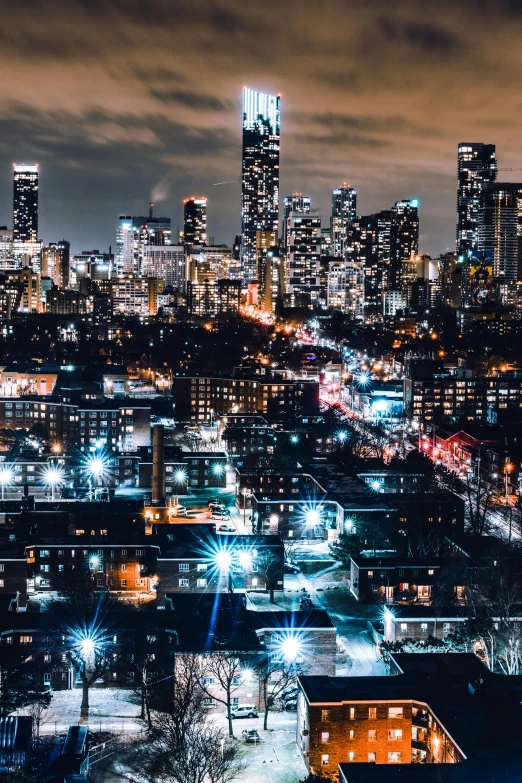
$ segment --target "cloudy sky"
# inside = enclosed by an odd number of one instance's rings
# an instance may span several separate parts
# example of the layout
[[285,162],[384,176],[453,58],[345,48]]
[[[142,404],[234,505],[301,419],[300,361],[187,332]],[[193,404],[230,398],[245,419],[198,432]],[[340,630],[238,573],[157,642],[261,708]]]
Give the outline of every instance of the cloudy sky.
[[[45,241],[69,238],[75,251],[115,244],[115,221],[119,213],[142,214],[151,195],[157,202],[157,212],[171,216],[174,228],[180,224],[182,199],[190,194],[209,197],[209,235],[228,243],[240,229],[241,93],[243,85],[282,94],[281,195],[301,190],[327,218],[331,189],[345,181],[358,189],[360,214],[390,207],[398,198],[417,197],[421,207],[421,250],[435,254],[455,246],[456,150],[458,141],[496,142],[500,168],[522,168],[521,104],[522,0],[173,0],[3,0],[0,21],[0,223],[12,225],[11,162],[40,163],[40,234]],[[507,180],[522,179],[522,171],[507,171],[499,176]]]

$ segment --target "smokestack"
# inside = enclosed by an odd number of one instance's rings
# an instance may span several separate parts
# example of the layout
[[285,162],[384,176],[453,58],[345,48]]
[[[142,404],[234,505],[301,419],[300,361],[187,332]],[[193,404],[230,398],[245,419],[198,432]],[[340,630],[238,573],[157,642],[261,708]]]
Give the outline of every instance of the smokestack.
[[151,202],[149,202],[149,220],[152,220],[153,218],[153,210],[154,204],[151,200]]
[[164,452],[164,426],[160,424],[155,424],[153,431],[153,454],[152,477],[152,504],[159,506],[165,505],[165,475]]

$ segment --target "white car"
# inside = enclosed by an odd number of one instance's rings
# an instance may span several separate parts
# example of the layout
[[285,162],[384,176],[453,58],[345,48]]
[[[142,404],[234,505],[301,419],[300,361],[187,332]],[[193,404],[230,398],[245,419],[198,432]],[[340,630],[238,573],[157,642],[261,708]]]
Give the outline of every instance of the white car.
[[170,515],[175,516],[182,517],[187,515],[187,509],[186,507],[179,505],[181,506],[173,506],[169,508],[169,513]]
[[232,707],[230,712],[232,718],[254,718],[258,717],[258,711],[254,704],[242,704]]
[[228,512],[224,511],[225,512],[217,511],[212,511],[210,518],[212,520],[229,521],[230,519],[230,515]]

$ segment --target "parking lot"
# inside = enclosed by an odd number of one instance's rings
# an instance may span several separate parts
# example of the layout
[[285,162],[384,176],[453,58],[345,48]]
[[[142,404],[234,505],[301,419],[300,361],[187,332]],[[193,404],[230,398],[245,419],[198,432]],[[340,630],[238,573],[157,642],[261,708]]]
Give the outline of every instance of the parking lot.
[[[259,744],[244,744],[245,761],[248,765],[248,777],[249,783],[279,783],[283,780],[287,783],[297,783],[306,776],[306,769],[301,755],[296,746],[296,712],[270,712],[268,720],[268,731],[263,730],[263,714],[253,719],[236,719],[233,723],[234,732],[236,739],[241,740],[241,732],[245,729],[256,728],[260,738]],[[219,715],[216,720],[225,727],[229,726],[224,715]]]

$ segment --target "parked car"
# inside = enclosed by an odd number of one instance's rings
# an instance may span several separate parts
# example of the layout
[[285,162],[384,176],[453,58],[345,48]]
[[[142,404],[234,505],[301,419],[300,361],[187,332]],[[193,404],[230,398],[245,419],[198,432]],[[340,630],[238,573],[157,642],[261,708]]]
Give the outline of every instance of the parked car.
[[211,520],[224,520],[222,521],[230,520],[230,515],[228,512],[224,511],[220,511],[212,510],[210,517]]
[[169,509],[169,513],[174,516],[182,517],[187,515],[187,508],[184,506],[180,505],[178,506],[173,506]]
[[284,702],[284,709],[287,711],[296,711],[297,709],[297,699],[292,699]]
[[218,532],[232,533],[237,531],[235,529],[232,525],[223,524],[224,525],[221,525],[217,528]]
[[300,571],[299,567],[285,560],[284,565],[284,573],[287,574],[296,574]]
[[231,708],[230,714],[232,718],[258,718],[258,711],[254,704],[240,704]]
[[221,501],[217,499],[211,499],[208,503],[208,507],[209,509],[213,509],[215,507],[220,507],[225,508],[225,504]]
[[244,742],[249,743],[256,743],[260,742],[260,737],[258,733],[257,729],[246,729],[242,731],[242,738]]
[[282,690],[281,695],[284,700],[288,698],[293,697],[295,698],[294,694],[296,694],[299,692],[299,688],[297,686],[293,685],[287,687]]

